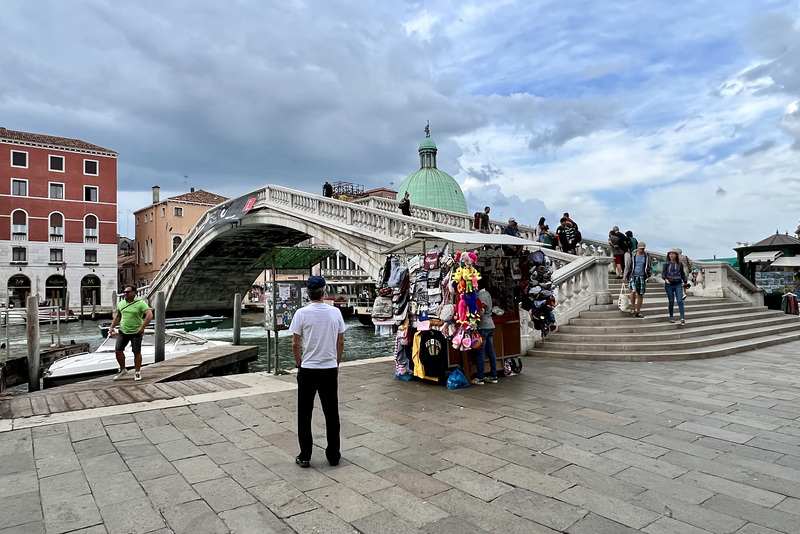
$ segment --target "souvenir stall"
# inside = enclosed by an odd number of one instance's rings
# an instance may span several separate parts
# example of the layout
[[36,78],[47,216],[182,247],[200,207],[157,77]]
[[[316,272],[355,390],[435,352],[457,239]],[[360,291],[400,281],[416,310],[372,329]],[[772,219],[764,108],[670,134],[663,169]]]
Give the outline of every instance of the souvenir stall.
[[[514,374],[521,370],[521,350],[519,305],[528,302],[526,287],[529,283],[528,259],[532,252],[541,250],[541,244],[512,236],[475,233],[415,232],[412,237],[386,251],[387,259],[378,281],[378,295],[373,305],[373,322],[380,334],[396,336],[395,350],[396,376],[401,379],[419,378],[442,383],[459,364],[468,378],[477,372],[474,354],[484,343],[476,327],[482,307],[477,297],[479,283],[484,284],[491,297],[492,317],[495,327],[493,342],[499,376]],[[485,364],[488,371],[488,357]]]

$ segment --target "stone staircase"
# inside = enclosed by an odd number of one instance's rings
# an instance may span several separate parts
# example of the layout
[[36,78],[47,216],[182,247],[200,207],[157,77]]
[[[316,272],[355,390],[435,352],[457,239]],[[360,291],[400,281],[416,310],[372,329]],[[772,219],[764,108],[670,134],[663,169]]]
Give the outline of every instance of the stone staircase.
[[[800,339],[800,318],[729,298],[709,298],[690,296],[685,300],[686,325],[668,323],[668,300],[662,284],[654,281],[648,284],[642,310],[643,318],[635,318],[617,308],[616,301],[622,281],[611,276],[609,283],[610,292],[614,296],[615,304],[594,306],[561,326],[543,342],[537,341],[535,348],[526,352],[530,356],[571,359],[615,361],[669,361],[718,357],[793,341]],[[680,317],[676,302],[674,313],[677,321]]]

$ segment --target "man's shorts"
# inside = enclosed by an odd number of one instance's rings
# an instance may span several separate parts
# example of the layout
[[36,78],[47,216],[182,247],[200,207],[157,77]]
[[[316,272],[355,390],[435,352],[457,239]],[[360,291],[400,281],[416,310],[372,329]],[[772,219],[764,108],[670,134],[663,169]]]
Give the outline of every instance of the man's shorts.
[[135,334],[125,334],[120,331],[118,331],[115,347],[115,351],[124,351],[130,341],[132,352],[133,350],[134,355],[141,354],[142,334],[137,333]]
[[640,295],[644,295],[646,291],[646,280],[644,276],[633,276],[628,283],[630,291],[636,291]]
[[624,255],[622,254],[614,254],[613,257],[615,266],[616,265],[622,265],[623,263]]

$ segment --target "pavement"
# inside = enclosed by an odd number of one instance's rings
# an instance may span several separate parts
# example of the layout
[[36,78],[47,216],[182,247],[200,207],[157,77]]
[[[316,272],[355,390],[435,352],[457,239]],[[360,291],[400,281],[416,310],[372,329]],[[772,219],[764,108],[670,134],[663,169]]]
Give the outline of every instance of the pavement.
[[[748,534],[799,533],[800,526],[800,342],[716,359],[672,362],[595,362],[523,358],[523,373],[490,384],[454,391],[428,383],[396,381],[391,361],[354,362],[339,372],[343,457],[339,467],[328,466],[322,448],[316,448],[309,470],[294,464],[296,452],[294,377],[250,376],[263,386],[225,392],[212,398],[184,398],[177,407],[142,403],[113,411],[87,410],[45,418],[13,420],[0,434],[0,533],[283,533],[362,534],[470,533],[675,534],[727,533]],[[325,447],[321,409],[315,413],[315,442]]]

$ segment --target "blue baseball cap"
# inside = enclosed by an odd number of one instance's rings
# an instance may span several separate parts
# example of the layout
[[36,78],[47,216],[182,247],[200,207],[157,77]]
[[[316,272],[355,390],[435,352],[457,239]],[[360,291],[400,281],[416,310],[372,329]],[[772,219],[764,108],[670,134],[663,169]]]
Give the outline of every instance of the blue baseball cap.
[[305,285],[308,289],[318,289],[326,287],[326,282],[324,278],[320,276],[311,276],[306,280]]

